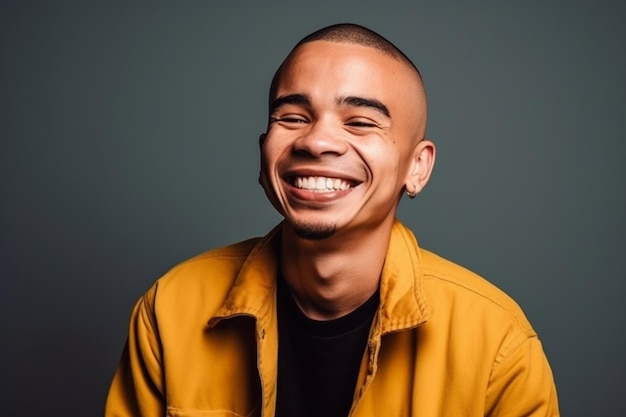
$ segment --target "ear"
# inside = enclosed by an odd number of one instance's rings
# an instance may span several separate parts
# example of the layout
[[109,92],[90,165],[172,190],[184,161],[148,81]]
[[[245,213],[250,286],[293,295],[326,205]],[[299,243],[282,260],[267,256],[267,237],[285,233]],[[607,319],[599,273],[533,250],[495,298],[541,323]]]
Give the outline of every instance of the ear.
[[421,192],[426,185],[429,179],[433,169],[435,160],[436,150],[435,144],[431,141],[426,139],[417,143],[413,151],[413,153],[409,172],[405,184],[405,188],[408,193],[413,196]]
[[262,147],[265,141],[266,137],[266,133],[263,133],[259,135],[259,148],[263,148]]
[[263,165],[262,148],[266,139],[266,133],[263,133],[259,135],[258,143],[259,141],[259,149],[261,156],[260,160],[261,160],[259,173],[258,180],[259,184],[264,187],[262,175],[263,175]]

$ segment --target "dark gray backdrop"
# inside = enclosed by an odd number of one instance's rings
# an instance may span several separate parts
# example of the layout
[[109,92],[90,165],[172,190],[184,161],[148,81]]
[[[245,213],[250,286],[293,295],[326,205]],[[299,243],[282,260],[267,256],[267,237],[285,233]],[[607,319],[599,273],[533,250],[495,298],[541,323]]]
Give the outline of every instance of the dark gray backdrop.
[[415,230],[421,244],[482,274],[518,300],[540,334],[555,374],[564,416],[626,415],[624,311],[625,202],[625,8],[622,1],[504,1],[308,2],[131,2],[42,2],[5,0],[0,3],[0,92],[1,218],[0,253],[1,415],[99,416],[107,387],[124,342],[128,315],[135,300],[156,278],[174,264],[203,250],[265,232],[278,220],[257,183],[257,136],[264,130],[266,91],[274,69],[298,38],[324,25],[348,20],[369,26],[396,42],[422,69],[430,99],[429,135],[438,145],[438,161],[432,182],[417,200],[402,203],[400,217]]

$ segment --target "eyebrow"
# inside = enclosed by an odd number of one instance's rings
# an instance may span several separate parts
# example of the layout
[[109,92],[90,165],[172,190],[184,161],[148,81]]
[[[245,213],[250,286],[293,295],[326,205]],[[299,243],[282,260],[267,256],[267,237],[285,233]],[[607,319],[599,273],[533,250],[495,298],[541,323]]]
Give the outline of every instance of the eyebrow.
[[291,94],[279,97],[273,100],[270,104],[270,114],[274,112],[282,106],[290,104],[301,105],[311,107],[311,101],[308,95],[296,93],[297,94]]
[[[383,103],[378,100],[374,99],[355,96],[348,96],[346,97],[340,97],[337,101],[337,103],[355,107],[366,107],[371,108],[379,112],[390,119],[391,117],[389,110]],[[270,114],[274,112],[282,106],[291,104],[311,107],[311,101],[308,95],[299,93],[295,93],[279,97],[273,100],[270,104]]]
[[354,96],[349,96],[338,99],[338,104],[345,104],[349,106],[360,107],[368,107],[378,111],[388,118],[391,118],[390,113],[387,107],[381,102],[379,100]]

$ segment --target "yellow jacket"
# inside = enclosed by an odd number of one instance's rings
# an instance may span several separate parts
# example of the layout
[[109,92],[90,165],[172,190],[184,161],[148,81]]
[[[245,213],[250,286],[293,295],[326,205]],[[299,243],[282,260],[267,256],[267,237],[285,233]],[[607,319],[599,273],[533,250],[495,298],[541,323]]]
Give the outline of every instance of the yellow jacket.
[[[410,231],[397,221],[393,229],[380,286],[380,306],[373,323],[354,394],[351,416],[359,417],[554,416],[559,415],[553,377],[537,336],[515,302],[482,278],[419,247]],[[107,417],[138,416],[202,417],[227,416],[274,416],[278,345],[275,297],[279,227],[266,236],[208,252],[180,264],[159,280],[138,302],[133,310],[128,341],[110,388],[105,413]]]

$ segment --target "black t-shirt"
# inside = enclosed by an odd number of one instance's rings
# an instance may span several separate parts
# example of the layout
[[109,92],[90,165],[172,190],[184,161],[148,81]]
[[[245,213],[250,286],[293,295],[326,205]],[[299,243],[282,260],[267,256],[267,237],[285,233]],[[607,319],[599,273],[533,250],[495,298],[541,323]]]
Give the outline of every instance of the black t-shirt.
[[337,319],[325,321],[313,320],[304,315],[295,302],[286,283],[279,276],[278,281],[278,323],[279,335],[277,397],[276,417],[346,417],[350,410],[361,361],[366,346],[371,324],[379,303],[379,292],[374,293],[362,306],[347,315]]

